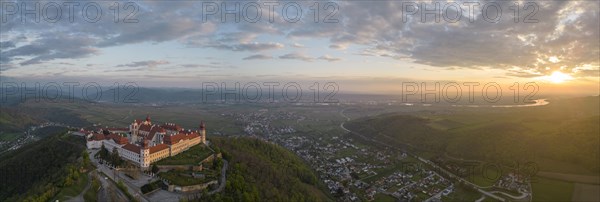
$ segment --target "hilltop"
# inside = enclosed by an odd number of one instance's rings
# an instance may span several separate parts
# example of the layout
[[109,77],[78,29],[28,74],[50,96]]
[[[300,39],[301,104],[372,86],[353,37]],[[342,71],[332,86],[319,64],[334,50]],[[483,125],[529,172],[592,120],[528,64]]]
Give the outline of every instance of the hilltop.
[[314,171],[303,162],[302,159],[292,153],[281,146],[258,139],[252,138],[212,138],[212,143],[223,153],[224,157],[230,161],[230,167],[227,172],[227,184],[224,191],[209,198],[202,198],[211,201],[325,201],[332,200],[322,191],[320,183]]

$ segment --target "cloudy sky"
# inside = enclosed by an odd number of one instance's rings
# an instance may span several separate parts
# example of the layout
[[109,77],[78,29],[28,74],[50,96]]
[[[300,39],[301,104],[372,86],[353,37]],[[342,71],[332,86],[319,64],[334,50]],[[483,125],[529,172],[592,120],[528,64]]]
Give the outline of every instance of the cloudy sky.
[[[136,1],[132,4],[119,3],[116,7],[114,1],[85,1],[74,7],[72,15],[69,5],[59,1],[26,1],[27,3],[3,0],[1,9],[0,48],[1,77],[8,78],[103,81],[134,82],[149,86],[195,87],[201,81],[219,81],[223,80],[260,81],[276,80],[337,81],[346,83],[346,89],[385,91],[399,81],[416,80],[523,82],[533,81],[558,86],[550,77],[557,71],[566,81],[559,86],[584,87],[597,91],[599,83],[599,17],[599,1],[481,1],[449,1],[423,2],[387,0],[379,1],[229,1],[224,5],[219,1]],[[35,3],[39,3],[40,22],[35,22],[35,15],[22,15],[21,10],[35,8]],[[421,15],[424,8],[432,9],[439,5],[437,23],[435,14]],[[225,9],[237,14],[222,15]],[[239,3],[239,9],[235,11],[235,3]],[[57,15],[58,6],[61,14]]]

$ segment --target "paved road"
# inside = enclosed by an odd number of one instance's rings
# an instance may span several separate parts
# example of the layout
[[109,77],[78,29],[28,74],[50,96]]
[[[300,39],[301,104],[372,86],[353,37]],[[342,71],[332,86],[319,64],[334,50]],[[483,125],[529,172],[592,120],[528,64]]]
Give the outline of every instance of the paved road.
[[211,194],[212,194],[223,191],[225,187],[226,183],[226,171],[228,167],[228,161],[224,159],[223,160],[223,166],[221,170],[221,176],[219,186],[218,188],[208,193]]
[[150,201],[141,191],[139,187],[138,187],[128,180],[128,177],[125,176],[122,171],[116,171],[118,172],[117,177],[120,180],[125,184],[127,188],[129,193],[135,198],[140,200],[142,202],[148,202]]
[[491,191],[491,193],[495,193],[502,194],[508,197],[516,200],[520,200],[525,198],[530,195],[526,194],[528,193],[519,192],[522,194],[518,196],[511,195],[511,194],[499,191]]
[[111,192],[116,193],[115,195],[116,199],[115,200],[120,202],[121,201],[128,201],[127,197],[115,186],[112,182],[107,179],[105,179],[103,175],[99,175],[99,180],[102,186],[98,196],[98,201],[112,201],[111,194],[110,195]]
[[[98,170],[104,173],[111,179],[115,182],[118,182],[120,178],[122,178],[126,180],[120,180],[123,181],[127,188],[129,193],[135,198],[140,200],[142,202],[147,202],[149,201],[147,197],[141,193],[141,190],[130,182],[125,178],[121,172],[117,172],[119,173],[115,178],[114,172],[116,171],[113,169],[108,168],[105,164],[99,164],[97,159],[94,158],[95,153],[99,151],[97,150],[92,150],[92,154],[90,154],[90,158],[93,163],[97,166]],[[115,187],[116,189],[116,184]]]

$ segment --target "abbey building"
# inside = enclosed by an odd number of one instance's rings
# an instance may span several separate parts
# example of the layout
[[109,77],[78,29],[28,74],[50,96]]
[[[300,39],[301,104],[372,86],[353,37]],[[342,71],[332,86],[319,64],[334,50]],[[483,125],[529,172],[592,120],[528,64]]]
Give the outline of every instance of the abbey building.
[[103,146],[110,152],[116,149],[122,158],[130,161],[144,169],[149,167],[151,163],[155,162],[168,157],[176,155],[192,147],[201,143],[206,144],[206,134],[204,122],[201,122],[197,130],[187,130],[174,123],[165,123],[160,125],[152,123],[149,116],[143,121],[135,120],[130,124],[128,128],[107,128],[94,132],[86,132],[88,149],[99,148]]

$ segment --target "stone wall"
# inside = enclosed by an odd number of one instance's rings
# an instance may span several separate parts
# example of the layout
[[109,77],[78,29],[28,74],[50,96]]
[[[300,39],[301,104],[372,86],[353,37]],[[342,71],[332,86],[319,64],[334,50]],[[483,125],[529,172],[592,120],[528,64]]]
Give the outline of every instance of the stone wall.
[[204,159],[200,161],[199,165],[157,165],[159,169],[164,170],[178,169],[179,170],[185,170],[202,171],[203,169],[202,164],[211,162],[215,159],[222,158],[222,154],[220,153],[216,153],[218,154],[213,154]]
[[168,191],[173,192],[195,192],[200,191],[205,189],[209,186],[213,184],[218,184],[218,182],[217,180],[213,180],[202,184],[186,186],[170,185],[168,185]]
[[201,171],[203,170],[203,166],[201,164],[196,166],[192,165],[157,165],[157,167],[161,170],[173,170],[171,169],[184,170]]
[[220,153],[216,153],[218,154],[214,154],[209,156],[200,162],[202,163],[206,163],[211,162],[215,159],[217,159],[222,158],[222,154]]

